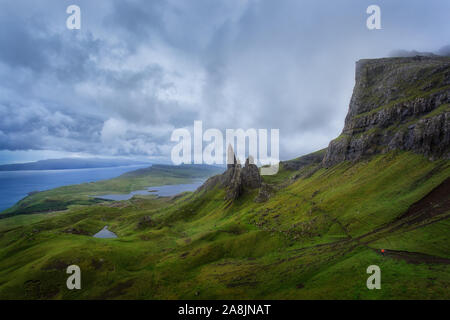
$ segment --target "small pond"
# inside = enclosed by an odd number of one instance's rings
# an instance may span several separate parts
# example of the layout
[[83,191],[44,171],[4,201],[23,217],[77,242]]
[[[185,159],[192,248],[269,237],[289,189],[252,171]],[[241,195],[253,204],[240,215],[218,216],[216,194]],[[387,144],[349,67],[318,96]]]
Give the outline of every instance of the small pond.
[[98,238],[117,238],[117,235],[109,230],[108,231],[108,226],[105,226],[102,230],[95,234],[93,237]]

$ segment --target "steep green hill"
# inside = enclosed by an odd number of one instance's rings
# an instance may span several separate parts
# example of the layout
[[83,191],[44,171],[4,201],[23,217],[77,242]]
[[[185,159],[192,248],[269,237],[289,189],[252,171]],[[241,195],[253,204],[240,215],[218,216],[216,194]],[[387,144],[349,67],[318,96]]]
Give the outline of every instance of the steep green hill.
[[[225,173],[211,178],[198,191],[171,198],[139,196],[126,201],[83,205],[69,205],[65,211],[16,216],[0,220],[0,298],[7,299],[313,299],[450,299],[450,207],[449,112],[445,106],[449,103],[450,58],[415,58],[366,60],[358,64],[356,85],[342,137],[332,141],[327,149],[282,163],[278,175],[261,177],[249,163],[230,165]],[[23,200],[21,206],[34,213],[34,203],[40,204],[46,197],[64,200],[104,190],[129,190],[141,185],[141,173],[116,180],[106,181],[101,185],[63,188]],[[80,266],[82,274],[82,289],[71,291],[66,288],[66,267],[73,264]],[[366,269],[372,264],[381,268],[381,290],[368,290]],[[106,226],[119,236],[115,239],[98,239],[91,236]],[[154,173],[158,183],[181,178],[167,168],[163,176]],[[437,96],[427,98],[416,94],[416,90],[430,91]],[[362,123],[356,119],[368,116]]]

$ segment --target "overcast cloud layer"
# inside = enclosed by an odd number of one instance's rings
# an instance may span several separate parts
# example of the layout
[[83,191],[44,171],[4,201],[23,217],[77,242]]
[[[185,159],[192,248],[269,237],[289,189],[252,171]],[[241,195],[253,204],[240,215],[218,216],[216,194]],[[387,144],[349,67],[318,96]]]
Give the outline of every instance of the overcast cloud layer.
[[[448,44],[450,32],[450,2],[446,0],[412,1],[388,0],[309,1],[215,0],[130,0],[98,1],[26,0],[2,1],[0,12],[0,163],[68,155],[130,156],[162,160],[168,159],[172,145],[170,135],[175,128],[192,127],[194,120],[203,120],[204,128],[280,128],[280,158],[288,159],[325,147],[342,129],[354,83],[354,64],[358,59],[388,56],[394,50],[436,51]],[[382,30],[368,30],[366,26],[366,7],[377,3],[382,9]],[[82,30],[67,30],[66,25],[66,7],[72,4],[80,5],[82,14]]]

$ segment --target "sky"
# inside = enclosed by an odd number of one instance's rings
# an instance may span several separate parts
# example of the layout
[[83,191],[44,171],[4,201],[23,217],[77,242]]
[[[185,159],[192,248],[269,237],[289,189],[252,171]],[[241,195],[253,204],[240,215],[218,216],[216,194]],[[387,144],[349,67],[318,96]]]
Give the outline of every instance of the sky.
[[[354,84],[354,64],[358,59],[387,57],[397,50],[412,50],[436,52],[450,43],[450,1],[446,0],[370,0],[344,0],[334,1],[312,0],[185,0],[111,0],[107,1],[55,0],[0,0],[0,163],[32,161],[49,158],[96,156],[147,159],[155,161],[168,161],[175,142],[170,141],[171,133],[178,128],[192,128],[195,120],[202,120],[204,129],[280,129],[280,159],[289,159],[324,148],[341,132]],[[69,30],[66,26],[68,5],[78,5],[81,10],[81,30]],[[369,30],[366,25],[368,6],[373,4],[381,8],[381,30]]]

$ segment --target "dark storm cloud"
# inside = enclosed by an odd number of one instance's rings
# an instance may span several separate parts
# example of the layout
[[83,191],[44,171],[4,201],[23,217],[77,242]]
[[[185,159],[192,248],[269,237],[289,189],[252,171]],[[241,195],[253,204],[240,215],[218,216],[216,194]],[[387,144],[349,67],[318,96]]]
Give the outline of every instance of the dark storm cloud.
[[99,138],[98,131],[102,128],[103,122],[94,119],[89,117],[84,117],[75,114],[65,113],[62,111],[50,111],[44,106],[38,104],[24,105],[5,103],[0,103],[0,125],[2,137],[0,141],[0,149],[13,150],[18,150],[35,149],[83,151],[92,143],[98,142]]
[[[20,0],[6,3],[0,12],[0,150],[53,150],[99,154],[142,155],[167,157],[170,153],[170,134],[174,128],[192,126],[194,120],[203,120],[205,128],[280,128],[281,157],[285,159],[322,148],[341,131],[354,81],[354,62],[359,59],[385,56],[397,48],[409,51],[436,51],[443,46],[450,30],[448,1],[376,1],[382,10],[382,30],[370,31],[366,28],[366,9],[373,1],[327,1],[199,0],[195,1],[153,0],[75,1],[82,9],[82,30],[74,31],[65,29],[66,9],[73,1],[42,0],[30,6],[28,1]],[[437,53],[449,54],[448,46]]]
[[112,12],[103,19],[104,27],[113,29],[127,43],[130,49],[134,49],[141,44],[143,39],[145,39],[150,42],[157,37],[165,35],[165,27],[163,19],[166,7],[163,0],[145,1],[126,1],[114,0],[112,3],[113,8]]
[[75,80],[79,80],[87,75],[85,74],[96,67],[91,64],[90,57],[99,53],[100,41],[94,39],[92,35],[88,33],[80,36],[74,33],[63,36],[60,34],[51,32],[45,24],[27,20],[7,15],[7,12],[3,12],[0,17],[0,40],[3,50],[0,50],[0,61],[9,67],[14,69],[21,68],[29,69],[34,76],[54,74],[62,81]]

